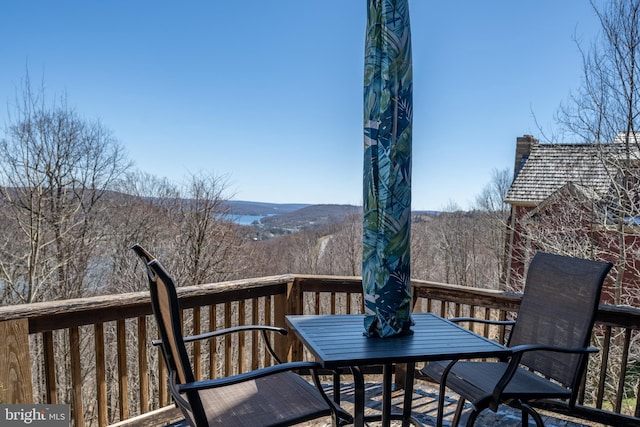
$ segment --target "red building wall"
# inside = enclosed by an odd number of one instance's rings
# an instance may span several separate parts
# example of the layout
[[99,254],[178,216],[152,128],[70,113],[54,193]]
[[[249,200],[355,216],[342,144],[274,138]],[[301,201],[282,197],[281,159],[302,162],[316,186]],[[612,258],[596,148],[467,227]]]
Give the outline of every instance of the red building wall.
[[[539,250],[608,261],[613,263],[614,267],[609,274],[605,282],[601,299],[601,303],[629,305],[640,308],[640,233],[636,230],[634,234],[625,234],[624,245],[620,245],[620,235],[614,226],[605,228],[599,225],[594,226],[593,221],[581,224],[582,230],[574,230],[590,242],[591,246],[587,251],[584,246],[579,248],[573,248],[569,245],[560,249],[557,247],[545,248],[544,243],[532,241],[526,237],[529,233],[523,228],[527,222],[523,221],[536,207],[513,206],[511,225],[507,238],[507,264],[510,268],[506,278],[505,289],[511,291],[522,292],[524,285],[524,279],[527,267],[535,252]],[[550,206],[541,214],[552,218],[558,212],[559,206]],[[562,230],[549,230],[548,233],[561,235]],[[565,218],[567,213],[563,212]]]

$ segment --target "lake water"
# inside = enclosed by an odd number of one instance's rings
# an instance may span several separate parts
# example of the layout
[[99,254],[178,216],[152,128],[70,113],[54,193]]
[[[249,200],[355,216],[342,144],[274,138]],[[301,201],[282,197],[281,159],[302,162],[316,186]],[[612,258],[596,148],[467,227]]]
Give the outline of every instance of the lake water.
[[231,219],[232,219],[234,223],[241,225],[250,225],[257,221],[258,222],[262,221],[261,220],[270,215],[231,215]]

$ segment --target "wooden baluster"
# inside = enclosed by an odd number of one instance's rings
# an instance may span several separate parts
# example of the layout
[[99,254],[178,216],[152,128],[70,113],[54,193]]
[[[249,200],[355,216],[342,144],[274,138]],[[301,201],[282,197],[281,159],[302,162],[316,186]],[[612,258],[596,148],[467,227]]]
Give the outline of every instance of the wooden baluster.
[[577,397],[576,402],[580,405],[584,405],[586,388],[586,383],[589,370],[590,372],[590,367],[592,359],[593,358],[589,357],[587,359],[586,367],[579,384]]
[[81,426],[85,425],[84,420],[84,414],[82,398],[82,380],[81,369],[79,327],[72,327],[70,330],[70,356],[72,385],[72,407],[74,423],[77,426]]
[[147,330],[146,317],[142,316],[137,318],[138,340],[138,361],[139,385],[140,413],[148,412],[149,408],[149,375],[147,355]]
[[[268,296],[264,298],[264,313],[265,319],[264,321],[266,325],[273,325],[274,323],[272,316],[272,311],[271,306],[272,308],[271,300],[272,302],[272,296]],[[264,357],[263,366],[271,366],[271,357],[268,351],[263,351]],[[270,340],[272,341],[273,333],[268,334]]]
[[97,413],[99,427],[106,427],[108,422],[107,411],[107,386],[106,381],[105,358],[104,331],[104,326],[101,322],[94,325],[95,342],[96,376],[98,415]]
[[314,309],[314,314],[319,315],[317,314],[321,314],[321,296],[320,292],[315,292],[314,295],[314,302],[315,300]]
[[[258,331],[253,331],[251,339],[252,339],[251,348],[252,348],[251,359],[251,369],[254,370],[259,368],[259,336]],[[260,324],[259,315],[259,300],[255,297],[252,301],[251,323],[255,325]]]
[[603,342],[603,347],[601,353],[601,361],[600,372],[596,402],[596,407],[601,409],[603,404],[605,389],[605,384],[607,376],[607,367],[610,354],[610,347],[612,330],[612,326],[606,326],[604,339]]
[[336,314],[336,294],[335,292],[331,292],[330,297],[330,313],[332,314]]
[[[246,349],[246,339],[244,331],[237,334],[238,346],[239,372],[241,373],[246,371],[246,356],[247,358]],[[246,300],[243,299],[238,302],[238,326],[242,326],[246,324],[245,320],[246,316]]]
[[158,352],[158,359],[159,383],[158,387],[159,391],[159,401],[161,407],[167,406],[169,402],[168,391],[168,373],[161,346],[157,346]]
[[[486,307],[484,309],[484,319],[486,320],[490,320],[491,318],[491,309]],[[484,329],[484,336],[488,338],[490,337],[490,326],[489,324],[485,324]]]
[[[475,318],[476,312],[476,306],[474,305],[470,305],[469,307],[468,305],[469,313],[468,317],[473,318]],[[478,333],[479,324],[475,322],[473,322],[469,325],[471,329],[473,332]],[[464,316],[464,313],[461,313],[462,316]]]
[[640,382],[639,380],[635,393],[636,399],[634,415],[636,418],[640,418]]
[[[229,377],[232,373],[232,338],[230,334],[225,336],[224,343],[225,343],[224,347],[224,375]],[[231,327],[231,305],[228,301],[226,304],[225,302],[224,321],[224,328],[228,328]]]
[[[202,380],[202,360],[201,341],[194,341],[192,348],[194,377],[198,380]],[[193,321],[193,335],[197,335],[201,333],[200,307],[195,307],[192,309]]]
[[129,418],[128,380],[127,363],[127,356],[126,323],[124,319],[121,319],[116,322],[117,326],[117,351],[119,384],[119,396],[120,418],[122,420]]
[[[209,338],[209,374],[210,378],[217,378],[217,361],[218,361],[216,344],[217,342],[216,338]],[[209,330],[214,332],[217,328],[217,314],[216,305],[214,304],[209,306]]]
[[55,369],[55,358],[54,349],[53,334],[51,331],[43,332],[44,359],[45,367],[46,389],[46,395],[47,403],[54,404],[58,404],[57,389],[57,385]]
[[[502,344],[506,344],[506,328],[500,328],[499,331],[499,337],[498,335],[499,340],[498,342]],[[500,310],[499,315],[499,320],[503,321],[506,320],[506,311],[502,310]]]
[[627,370],[628,359],[630,343],[631,339],[631,331],[629,328],[625,328],[623,350],[622,349],[621,359],[620,372],[618,380],[618,387],[616,397],[615,407],[615,411],[619,413],[621,412],[622,402],[624,398],[625,375]]

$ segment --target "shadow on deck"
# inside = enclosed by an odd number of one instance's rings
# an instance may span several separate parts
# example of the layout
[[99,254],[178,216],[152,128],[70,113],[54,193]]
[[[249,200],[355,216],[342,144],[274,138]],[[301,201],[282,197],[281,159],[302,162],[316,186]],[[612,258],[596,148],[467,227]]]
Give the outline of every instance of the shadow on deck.
[[[412,410],[414,418],[424,426],[436,426],[438,390],[425,382],[415,381]],[[502,406],[496,414],[486,409],[476,420],[475,427],[512,427],[521,426],[520,412],[506,406]],[[367,382],[365,386],[366,394],[366,415],[372,415],[381,414],[381,405],[382,385],[376,382]],[[564,418],[558,418],[557,414],[550,415],[540,410],[546,427],[577,427],[598,426],[602,424]],[[343,383],[341,390],[341,406],[351,413],[353,409],[353,397],[354,393],[353,384]],[[445,414],[444,427],[452,427],[451,423],[457,402],[457,396],[448,394],[445,399]],[[392,412],[401,412],[404,393],[402,389],[395,389],[393,393],[392,406]],[[331,421],[329,417],[299,424],[297,427],[331,427]],[[189,427],[185,420],[171,424],[167,427]],[[463,413],[460,425],[464,425],[470,406]],[[332,397],[332,387],[328,382],[325,387],[329,396]],[[393,421],[391,425],[397,427],[401,426],[401,421]],[[379,422],[366,424],[372,427],[380,426]],[[528,426],[536,426],[530,418]]]
[[[415,382],[412,412],[417,421],[426,426],[434,426],[437,415],[437,408],[438,390],[427,383],[420,381]],[[476,422],[476,427],[515,427],[521,425],[520,412],[503,405],[498,412],[494,413],[488,410],[483,412]],[[366,384],[366,414],[381,414],[381,403],[382,387],[379,383],[370,382]],[[595,426],[601,424],[586,424],[581,420],[558,419],[556,415],[551,416],[541,411],[546,427],[574,427]],[[341,390],[341,406],[351,412],[353,408],[353,385],[349,383],[343,383]],[[457,402],[457,396],[448,394],[445,399],[445,414],[444,427],[451,427],[451,423]],[[393,412],[401,412],[404,393],[401,388],[393,392],[392,407]],[[330,418],[325,420],[320,420],[300,424],[299,427],[327,427],[331,426]],[[462,414],[461,426],[466,422],[466,414]],[[392,426],[401,426],[401,421],[393,421]],[[377,426],[381,423],[368,423],[370,427]],[[330,395],[331,386],[327,385],[328,394]],[[530,426],[536,426],[530,418]],[[469,413],[470,408],[464,412]]]

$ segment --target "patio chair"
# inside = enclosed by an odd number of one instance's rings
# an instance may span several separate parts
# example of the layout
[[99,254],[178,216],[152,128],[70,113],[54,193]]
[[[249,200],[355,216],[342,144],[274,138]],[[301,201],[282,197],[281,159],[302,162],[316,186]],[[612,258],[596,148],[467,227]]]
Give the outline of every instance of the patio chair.
[[460,396],[452,426],[457,426],[466,400],[470,402],[473,408],[465,425],[472,426],[480,412],[487,408],[495,412],[502,403],[522,410],[522,425],[528,426],[528,415],[531,415],[538,427],[545,426],[540,416],[530,404],[540,399],[559,399],[565,401],[570,408],[574,407],[586,367],[589,353],[599,351],[589,345],[603,282],[612,265],[611,263],[581,259],[538,252],[529,265],[523,296],[516,321],[488,321],[471,318],[451,319],[457,321],[503,324],[512,324],[507,346],[514,350],[508,361],[470,361],[429,363],[416,373],[418,378],[425,377],[441,384],[440,392],[443,397],[444,385]]
[[[160,339],[154,341],[154,345],[160,345],[170,375],[169,384],[172,397],[191,426],[287,426],[331,415],[333,426],[352,421],[350,415],[332,402],[325,394],[316,371],[319,365],[313,362],[280,363],[268,340],[268,331],[287,335],[287,330],[277,327],[253,325],[233,327],[192,336],[183,336],[179,303],[174,282],[159,262],[141,246],[136,244],[132,248],[145,264],[149,282],[153,310],[158,326]],[[197,381],[194,376],[187,352],[185,343],[222,336],[227,334],[254,330],[261,331],[266,347],[278,364],[244,373],[222,378]],[[316,385],[311,384],[293,371],[309,371]]]

